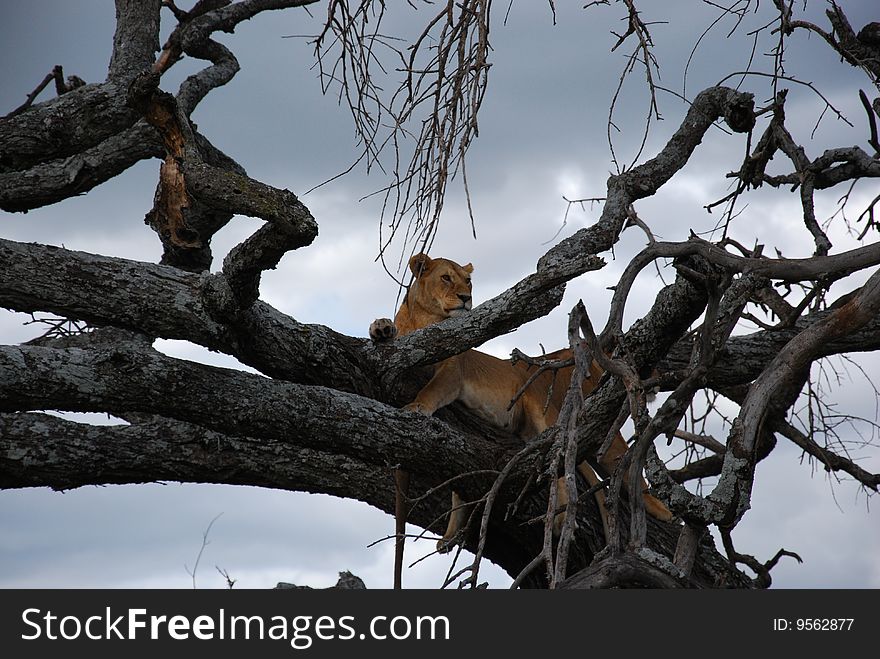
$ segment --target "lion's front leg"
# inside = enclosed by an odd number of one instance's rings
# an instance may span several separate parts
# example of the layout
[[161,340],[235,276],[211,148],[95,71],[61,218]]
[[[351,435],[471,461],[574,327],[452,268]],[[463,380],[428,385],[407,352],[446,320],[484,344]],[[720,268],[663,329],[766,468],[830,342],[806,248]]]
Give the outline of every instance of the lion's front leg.
[[[448,359],[436,366],[434,374],[430,381],[421,389],[415,399],[403,408],[409,411],[417,412],[426,416],[431,416],[435,411],[448,405],[460,397],[462,389],[462,375],[459,361],[454,357]],[[437,550],[442,553],[449,552],[454,540],[465,522],[463,501],[457,492],[453,491],[451,507],[447,528],[443,536],[437,543]]]
[[[437,378],[438,372],[428,385],[420,391],[415,401],[405,406],[405,410],[419,413],[426,416],[430,416],[438,409],[455,400],[454,396],[449,402],[443,402],[447,397],[448,387],[444,377]],[[465,522],[463,501],[457,492],[452,491],[449,519],[445,533],[437,542],[436,548],[439,553],[446,553],[450,551],[458,534]]]
[[403,408],[428,416],[433,415],[437,410],[447,406],[460,397],[462,387],[460,367],[455,357],[448,359],[436,366],[434,374],[430,381],[421,389],[414,400]]

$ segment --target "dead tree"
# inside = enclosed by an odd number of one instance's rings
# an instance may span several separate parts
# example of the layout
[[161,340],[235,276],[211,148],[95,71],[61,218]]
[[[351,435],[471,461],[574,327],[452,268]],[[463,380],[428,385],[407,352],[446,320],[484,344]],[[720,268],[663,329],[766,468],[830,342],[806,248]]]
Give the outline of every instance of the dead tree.
[[[164,480],[238,484],[334,494],[359,499],[390,513],[394,508],[394,468],[410,473],[410,521],[430,530],[443,530],[451,486],[473,505],[466,545],[478,558],[453,579],[477,586],[480,559],[488,556],[526,586],[766,587],[776,558],[763,562],[735,550],[730,533],[750,506],[755,466],[784,437],[831,471],[846,473],[873,492],[880,481],[833,446],[818,442],[815,427],[799,428],[789,413],[809,381],[811,364],[824,357],[880,348],[880,245],[874,238],[874,202],[859,218],[863,228],[854,245],[835,251],[814,212],[814,193],[880,176],[875,116],[880,106],[864,95],[873,152],[852,145],[810,157],[786,127],[783,55],[786,41],[806,30],[819,33],[846,65],[859,66],[877,88],[880,47],[869,25],[856,34],[840,7],[830,4],[827,29],[797,19],[789,3],[779,2],[765,33],[778,41],[777,93],[768,107],[756,108],[753,94],[720,83],[695,94],[673,137],[656,154],[609,177],[600,220],[552,246],[522,281],[469,313],[380,346],[287,316],[258,299],[260,276],[290,250],[308,248],[320,223],[294,193],[257,182],[195,129],[188,117],[210,91],[231,81],[239,67],[234,54],[211,37],[261,12],[314,4],[318,0],[201,0],[186,12],[167,0],[117,0],[117,30],[107,78],[103,83],[58,86],[59,97],[17,109],[0,120],[0,209],[25,212],[85,192],[147,158],[162,159],[154,206],[146,218],[163,244],[162,263],[154,264],[0,239],[0,306],[23,312],[46,312],[87,324],[86,331],[53,332],[25,344],[0,346],[0,488],[46,486],[62,490],[86,485]],[[340,84],[349,98],[368,164],[378,162],[394,140],[381,129],[401,130],[427,108],[412,157],[395,150],[398,174],[386,189],[395,228],[410,223],[411,249],[428,248],[440,219],[445,186],[464,166],[488,78],[490,0],[444,3],[403,60],[404,78],[396,95],[386,98],[368,72],[385,5],[367,0],[328,0],[326,29],[314,42],[329,84]],[[645,231],[646,243],[617,284],[610,316],[598,333],[583,305],[572,310],[569,337],[578,362],[596,358],[608,375],[585,401],[573,389],[557,426],[525,446],[454,406],[429,419],[399,410],[426,381],[428,366],[546,314],[560,303],[566,282],[595,271],[626,229]],[[708,130],[720,124],[748,154],[735,170],[721,238],[711,241],[693,235],[659,243],[637,210],[639,201],[656,194],[690,159]],[[810,258],[769,257],[760,246],[746,249],[728,234],[738,200],[760,185],[791,189],[802,201],[804,226],[817,245]],[[633,419],[633,443],[618,471],[606,475],[612,534],[606,540],[592,497],[578,491],[573,465],[594,457],[627,417]],[[722,395],[740,405],[726,438],[706,437],[684,426],[698,392]],[[661,259],[674,263],[676,275],[634,325],[623,327],[623,310],[637,274]],[[652,112],[657,111],[650,26],[631,0],[623,0],[627,29],[616,45],[635,43],[624,76],[640,66],[647,72]],[[155,337],[181,339],[228,354],[268,377],[173,359],[151,348]],[[235,213],[260,218],[265,224],[224,257],[222,271],[210,274],[212,237]],[[628,497],[644,468],[656,493],[679,518],[669,525],[646,518],[641,497]],[[654,449],[655,440],[674,436],[699,448],[685,466],[671,471]],[[172,94],[162,88],[163,74],[184,56],[209,62]],[[108,412],[129,424],[101,427],[73,423],[35,410]],[[557,539],[548,530],[556,509],[556,475],[567,475],[569,521]],[[831,284],[863,271],[865,282],[842,299],[825,300]],[[158,44],[162,7],[178,22],[166,44]],[[705,497],[682,484],[714,474],[718,483]],[[655,413],[646,407],[646,391],[656,386],[670,394]],[[767,164],[777,154],[790,160],[790,174],[767,174]],[[732,334],[743,319],[757,319],[761,330]],[[716,549],[706,529],[719,528],[725,547]],[[740,17],[751,3],[739,1],[724,11]]]

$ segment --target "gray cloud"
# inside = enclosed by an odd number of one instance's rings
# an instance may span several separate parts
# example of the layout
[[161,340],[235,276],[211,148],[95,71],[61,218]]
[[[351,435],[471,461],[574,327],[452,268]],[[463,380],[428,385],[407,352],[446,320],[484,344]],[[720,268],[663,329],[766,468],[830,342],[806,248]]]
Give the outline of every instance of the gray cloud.
[[[352,569],[372,587],[390,585],[391,546],[366,547],[393,530],[391,518],[363,504],[320,496],[217,486],[148,485],[82,489],[62,494],[42,490],[0,491],[0,586],[189,586],[183,564],[193,565],[205,526],[219,513],[198,575],[202,587],[223,587],[217,564],[246,587],[264,587],[282,579],[316,585],[333,583],[337,570]],[[619,7],[583,10],[558,2],[559,24],[553,27],[546,3],[514,3],[507,26],[496,23],[491,34],[494,62],[478,138],[468,164],[479,240],[472,240],[461,189],[452,189],[433,253],[475,263],[477,298],[490,298],[532,270],[547,244],[593,222],[602,208],[573,209],[565,226],[563,197],[601,196],[612,166],[606,140],[607,110],[627,53],[608,54],[614,39],[609,29],[621,30]],[[315,33],[316,20],[297,10],[260,16],[222,38],[237,54],[243,69],[228,86],[212,93],[193,115],[201,131],[261,180],[300,193],[347,168],[356,156],[350,119],[332,96],[322,97],[306,39],[282,39],[283,35]],[[784,562],[773,574],[779,586],[880,586],[878,526],[851,482],[832,485],[799,462],[799,451],[783,443],[759,469],[753,507],[734,535],[739,550],[766,559],[782,545],[805,556],[805,566]],[[314,246],[288,256],[262,282],[262,298],[301,321],[325,323],[342,332],[363,336],[371,319],[392,313],[397,288],[375,262],[380,199],[357,200],[385,183],[377,169],[370,178],[359,170],[304,197],[321,226]],[[113,29],[113,12],[106,2],[44,2],[6,3],[0,29],[0,55],[9,63],[0,92],[0,108],[14,108],[56,63],[92,82],[105,77]],[[160,245],[141,219],[152,203],[158,163],[146,162],[86,195],[25,215],[0,214],[3,237],[151,261],[159,259]],[[712,130],[687,169],[676,176],[657,198],[640,203],[638,210],[661,238],[676,239],[712,228],[719,217],[701,208],[728,193],[727,172],[738,167],[743,140]],[[850,117],[856,129],[826,115],[808,149],[812,155],[831,145],[864,143],[865,129],[855,90],[867,83],[837,60],[818,39],[793,39],[788,70],[811,81]],[[629,229],[604,269],[570,284],[564,303],[552,315],[493,342],[486,348],[503,356],[515,345],[533,352],[563,344],[566,312],[583,297],[596,324],[604,324],[612,285],[645,236]],[[647,17],[671,21],[652,28],[665,87],[681,92],[681,72],[697,38],[717,14],[704,2],[646,3]],[[811,253],[810,241],[790,238],[798,223],[797,202],[764,190],[749,196],[747,211],[732,225],[732,233],[750,245],[756,238],[793,256]],[[728,20],[699,47],[689,70],[688,94],[745,67],[750,44],[744,30],[727,41]],[[623,163],[636,153],[648,105],[640,70],[624,88],[616,115],[615,147]],[[790,126],[805,140],[822,112],[822,101],[810,90],[793,84],[789,102]],[[656,124],[644,153],[653,154],[679,125],[687,104],[664,92],[658,98],[665,121]],[[661,283],[652,270],[643,274],[626,314],[631,322],[649,306]],[[17,343],[36,334],[23,315],[0,312],[0,340]],[[407,584],[437,587],[449,564],[437,556],[409,572]],[[256,222],[239,217],[218,235],[213,246],[218,258],[255,228]],[[841,394],[847,408],[874,419],[876,399],[865,387],[852,386]],[[190,359],[228,364],[232,361],[182,343],[163,348]],[[761,104],[771,95],[769,81],[751,76],[743,84]],[[198,64],[181,62],[163,83],[172,90]],[[855,26],[869,20],[869,2],[846,7]],[[411,33],[417,25],[409,16],[388,27]],[[835,245],[841,250],[853,240],[835,229]],[[490,584],[501,587],[510,580],[490,569]],[[820,200],[824,211],[833,212],[837,193]],[[409,550],[414,557],[430,551],[430,540]],[[759,53],[755,69],[770,71],[770,62]],[[809,6],[821,23],[822,2]],[[877,359],[863,361],[877,374]],[[765,16],[748,16],[755,28]]]

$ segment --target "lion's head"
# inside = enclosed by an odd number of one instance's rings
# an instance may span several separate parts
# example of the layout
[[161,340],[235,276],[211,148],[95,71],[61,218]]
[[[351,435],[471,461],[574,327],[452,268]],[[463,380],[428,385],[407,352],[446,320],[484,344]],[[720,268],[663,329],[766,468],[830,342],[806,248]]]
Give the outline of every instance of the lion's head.
[[415,278],[395,321],[401,335],[443,320],[469,311],[472,305],[471,290],[471,275],[474,267],[469,263],[463,266],[444,258],[431,259],[428,255],[419,253],[413,256],[408,264]]

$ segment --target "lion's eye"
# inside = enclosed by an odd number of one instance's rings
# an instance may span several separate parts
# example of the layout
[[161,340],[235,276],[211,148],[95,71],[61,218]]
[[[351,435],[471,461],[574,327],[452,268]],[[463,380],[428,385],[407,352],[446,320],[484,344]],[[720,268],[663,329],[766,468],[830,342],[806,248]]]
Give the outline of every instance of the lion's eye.
[[444,282],[451,283],[451,281],[452,281],[450,276],[446,274],[445,274],[441,276],[441,278]]
[[471,278],[467,278],[466,283],[469,288],[470,288],[472,284],[471,282]]

